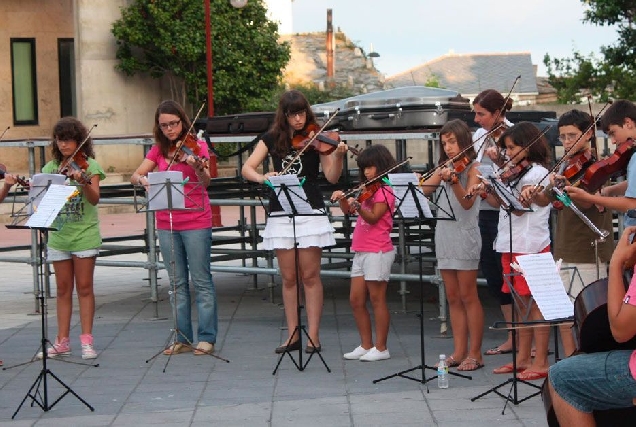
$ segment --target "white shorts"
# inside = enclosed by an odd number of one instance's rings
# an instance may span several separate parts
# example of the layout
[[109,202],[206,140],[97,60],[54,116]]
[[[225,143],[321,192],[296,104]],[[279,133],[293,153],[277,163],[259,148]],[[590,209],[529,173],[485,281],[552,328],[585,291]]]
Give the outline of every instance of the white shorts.
[[351,278],[363,276],[366,281],[375,281],[388,282],[395,257],[395,250],[388,252],[380,252],[376,253],[370,252],[356,252],[354,256],[351,271]]
[[47,248],[47,261],[55,262],[56,261],[61,261],[71,259],[73,255],[78,258],[89,258],[98,256],[99,252],[99,249],[91,249],[80,251],[63,251],[48,247]]
[[268,217],[265,229],[262,235],[263,239],[262,248],[266,250],[285,249],[293,249],[295,243],[294,238],[295,236],[299,248],[319,247],[321,248],[335,245],[334,229],[329,220],[328,216],[321,210],[314,210],[315,215],[304,216],[300,215],[296,216],[295,220],[291,217],[284,215]]

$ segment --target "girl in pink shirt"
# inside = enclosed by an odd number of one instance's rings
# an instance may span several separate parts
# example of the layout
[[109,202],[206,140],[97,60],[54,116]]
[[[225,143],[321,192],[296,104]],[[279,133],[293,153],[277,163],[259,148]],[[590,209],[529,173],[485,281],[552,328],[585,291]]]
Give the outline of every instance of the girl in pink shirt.
[[[363,196],[344,198],[344,193],[338,190],[333,193],[331,199],[340,201],[340,207],[345,214],[358,214],[352,240],[352,249],[355,253],[351,273],[350,302],[362,343],[352,351],[343,355],[347,360],[376,361],[390,359],[390,354],[387,345],[390,317],[386,299],[387,286],[395,254],[390,235],[393,225],[393,214],[395,207],[395,198],[390,187],[382,183],[380,175],[397,163],[386,147],[381,145],[374,145],[364,150],[357,158],[361,181],[375,180],[369,185],[380,186],[375,192],[367,191]],[[373,341],[370,315],[366,305],[367,293],[374,311],[376,339],[375,346]]]

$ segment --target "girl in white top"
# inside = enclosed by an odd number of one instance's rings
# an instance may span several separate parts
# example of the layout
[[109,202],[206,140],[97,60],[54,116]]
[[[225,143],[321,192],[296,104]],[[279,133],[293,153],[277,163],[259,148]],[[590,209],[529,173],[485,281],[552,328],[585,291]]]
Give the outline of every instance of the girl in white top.
[[[498,232],[494,250],[502,254],[502,266],[504,275],[511,273],[511,263],[516,262],[516,255],[550,252],[549,216],[550,206],[541,207],[535,204],[530,204],[531,211],[509,211],[504,203],[492,193],[486,193],[482,184],[478,184],[471,190],[481,194],[488,194],[486,199],[492,206],[500,206]],[[522,122],[504,131],[498,142],[499,146],[504,149],[509,160],[499,175],[502,180],[511,190],[518,197],[523,189],[539,184],[545,186],[549,182],[547,166],[550,159],[550,151],[546,140],[532,123]],[[517,378],[525,380],[536,380],[547,377],[548,366],[548,351],[549,327],[536,327],[519,329],[519,344],[517,360]],[[531,304],[529,320],[542,320],[543,318],[536,304],[531,298],[530,290],[522,275],[508,277],[501,291],[510,293],[508,282],[512,282],[515,294],[519,295],[520,300],[516,308],[517,312],[516,321],[522,320],[526,310],[524,308]],[[513,373],[513,367],[511,363],[494,370],[493,373]],[[531,347],[534,336],[536,348],[535,358],[531,360]]]

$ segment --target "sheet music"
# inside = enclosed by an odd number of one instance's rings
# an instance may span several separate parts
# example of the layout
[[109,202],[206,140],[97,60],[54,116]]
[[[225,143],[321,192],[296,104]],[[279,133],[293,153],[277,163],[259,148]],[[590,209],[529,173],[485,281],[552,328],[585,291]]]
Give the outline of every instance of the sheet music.
[[[398,173],[396,174],[388,174],[389,180],[393,188],[394,194],[397,199],[401,201],[398,207],[403,218],[416,218],[420,217],[420,213],[415,202],[414,192],[425,218],[434,218],[430,208],[428,200],[423,194],[419,185],[419,181],[415,173]],[[409,183],[413,184],[415,191],[409,190]]]
[[[183,173],[180,171],[165,171],[161,172],[152,172],[148,174],[149,189],[148,194],[148,210],[154,210],[177,209],[185,209],[184,182]],[[170,195],[168,192],[170,189]]]
[[77,189],[76,186],[71,186],[55,184],[51,184],[46,192],[40,200],[36,210],[29,218],[25,225],[34,228],[39,228],[50,227],[53,222],[67,201]]
[[515,210],[519,210],[528,211],[529,209],[523,206],[516,196],[512,192],[511,188],[504,184],[496,178],[491,177],[489,180],[492,186],[499,197],[503,202],[511,206]]
[[574,314],[574,305],[565,290],[555,262],[550,252],[537,254],[521,255],[516,257],[517,262],[521,268],[530,289],[532,295],[545,319],[550,320],[572,317]]
[[298,176],[293,174],[282,175],[272,176],[268,178],[269,182],[273,185],[279,202],[285,213],[292,215],[294,212],[285,191],[282,191],[281,184],[284,184],[287,188],[292,203],[298,214],[314,214],[313,209],[307,201],[307,197],[298,179]]
[[64,185],[66,180],[66,176],[61,174],[56,174],[40,173],[32,176],[28,194],[29,200],[27,210],[28,214],[31,214],[38,209],[38,206],[46,192],[48,184]]

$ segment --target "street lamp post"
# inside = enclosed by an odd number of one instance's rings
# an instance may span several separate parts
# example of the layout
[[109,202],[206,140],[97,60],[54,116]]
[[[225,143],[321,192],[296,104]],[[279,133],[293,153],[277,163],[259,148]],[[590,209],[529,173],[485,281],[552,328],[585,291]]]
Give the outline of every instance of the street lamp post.
[[[207,86],[208,94],[207,98],[208,110],[208,117],[214,117],[214,100],[213,77],[212,47],[211,28],[211,11],[210,0],[204,0],[205,8],[206,45],[206,59],[207,81]],[[221,221],[220,206],[212,206],[212,226],[218,227],[222,226]],[[210,174],[213,178],[218,177],[218,171],[215,153],[210,153]],[[231,5],[236,8],[242,8],[247,4],[248,0],[230,0]]]

